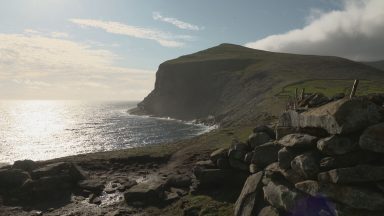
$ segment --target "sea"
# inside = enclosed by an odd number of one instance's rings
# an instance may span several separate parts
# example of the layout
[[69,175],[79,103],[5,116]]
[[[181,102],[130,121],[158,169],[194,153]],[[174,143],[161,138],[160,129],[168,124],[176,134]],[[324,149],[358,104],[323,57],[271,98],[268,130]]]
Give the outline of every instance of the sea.
[[65,156],[96,152],[125,149],[174,141],[193,137],[209,131],[215,127],[165,118],[130,115],[127,111],[136,106],[137,102],[117,101],[78,101],[30,100],[11,100],[9,101],[0,101],[0,163],[12,163],[17,160],[29,159],[34,160],[46,160]]

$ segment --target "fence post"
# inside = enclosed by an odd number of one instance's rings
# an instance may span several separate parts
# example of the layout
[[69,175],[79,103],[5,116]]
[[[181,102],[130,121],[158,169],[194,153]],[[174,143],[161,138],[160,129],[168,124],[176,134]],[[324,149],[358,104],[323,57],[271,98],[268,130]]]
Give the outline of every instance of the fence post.
[[356,79],[354,82],[350,95],[350,99],[351,99],[355,96],[356,92],[359,82],[360,81]]

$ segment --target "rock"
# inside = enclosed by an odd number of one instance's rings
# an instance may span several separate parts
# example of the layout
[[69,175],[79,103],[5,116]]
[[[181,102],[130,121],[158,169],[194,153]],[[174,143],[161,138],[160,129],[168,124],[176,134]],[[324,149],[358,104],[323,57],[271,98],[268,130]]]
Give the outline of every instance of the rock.
[[237,150],[233,148],[231,148],[230,150],[229,148],[228,155],[229,159],[233,159],[243,161],[246,153],[248,152],[244,150]]
[[342,185],[330,184],[319,183],[315,181],[308,180],[308,181],[301,182],[296,184],[295,187],[302,191],[314,196],[320,195],[344,204],[350,207],[360,209],[364,209],[373,211],[384,210],[384,196],[380,193],[357,187],[347,186]]
[[63,162],[59,162],[57,163],[49,164],[45,166],[38,169],[32,170],[31,175],[33,179],[37,179],[42,177],[53,176],[64,174],[68,175],[71,179],[70,180],[74,182],[85,179],[85,175],[83,171],[77,166],[71,163]]
[[383,108],[365,99],[358,98],[350,99],[345,98],[337,101],[332,102],[322,106],[300,113],[300,114],[294,111],[285,112],[279,120],[279,125],[289,127],[295,127],[304,128],[308,127],[313,128],[321,128],[325,130],[330,134],[348,134],[359,131],[367,127],[378,123],[383,120]]
[[92,204],[100,205],[101,203],[102,202],[100,197],[94,194],[93,193],[90,197],[89,202]]
[[19,169],[29,172],[37,168],[38,166],[34,161],[30,160],[18,160],[17,162],[16,160],[12,166],[13,169]]
[[322,152],[329,155],[340,155],[348,153],[353,151],[357,149],[358,145],[357,146],[357,142],[352,141],[350,138],[337,135],[333,135],[331,136],[326,138],[320,139],[317,143],[317,148]]
[[231,149],[233,149],[237,151],[241,151],[246,152],[250,150],[249,146],[245,143],[238,142],[236,143],[235,143],[231,145]]
[[248,165],[242,161],[234,159],[231,159],[230,157],[229,162],[229,163],[232,168],[244,171],[248,171]]
[[312,97],[312,98],[308,103],[309,107],[315,107],[323,105],[329,102],[329,98],[328,98],[322,94],[320,93],[316,93],[314,97]]
[[163,201],[167,202],[165,203],[170,203],[175,201],[181,197],[176,193],[166,191],[164,196],[164,200]]
[[330,101],[334,101],[342,99],[345,97],[345,93],[338,93],[334,95],[330,98]]
[[300,155],[295,157],[292,161],[291,164],[292,169],[303,176],[304,177],[308,179],[315,179],[320,170],[319,169],[319,165],[318,161],[319,161],[317,153],[311,151]]
[[384,123],[380,123],[367,128],[363,133],[360,138],[359,142],[359,146],[363,149],[375,152],[384,153]]
[[98,179],[86,179],[88,180],[83,180],[79,182],[78,182],[77,186],[82,189],[84,189],[92,192],[96,194],[99,194],[102,190],[103,192],[104,186],[104,181],[102,181]]
[[128,204],[134,204],[137,202],[139,202],[145,205],[150,204],[159,204],[159,202],[164,196],[164,182],[156,180],[152,180],[147,182],[138,184],[132,187],[126,192],[124,194],[125,199]]
[[23,185],[21,189],[22,192],[27,195],[22,198],[27,199],[32,199],[26,201],[36,203],[43,201],[49,201],[64,200],[68,201],[70,198],[73,185],[71,184],[69,175],[57,175],[55,176],[45,176],[35,180],[26,181]]
[[226,158],[228,153],[228,149],[226,148],[221,148],[211,153],[210,158],[213,163],[216,164],[218,159],[222,158]]
[[258,216],[280,216],[280,215],[279,211],[275,208],[271,206],[267,206],[263,208],[262,208],[258,214]]
[[137,185],[137,182],[134,180],[128,180],[124,182],[118,187],[118,189],[121,193],[122,192],[134,186],[135,185]]
[[276,136],[275,139],[278,140],[287,135],[290,134],[298,133],[298,128],[291,127],[277,126],[275,128],[275,132]]
[[278,159],[279,167],[281,167],[283,169],[290,169],[291,167],[291,161],[299,154],[293,150],[286,147],[285,147],[281,149],[280,149],[278,153]]
[[384,167],[380,167],[367,165],[359,165],[354,167],[342,168],[334,169],[326,172],[322,172],[318,174],[318,180],[321,182],[327,182],[341,184],[355,183],[364,182],[374,182],[384,180]]
[[382,157],[380,154],[372,152],[365,151],[359,150],[361,151],[357,151],[348,153],[341,155],[335,155],[331,157],[326,157],[320,160],[320,169],[323,170],[328,170],[338,168],[355,166],[359,164],[364,164],[375,163],[379,161]]
[[207,161],[199,161],[195,163],[194,169],[207,169],[216,168],[215,164],[210,160],[205,160]]
[[246,181],[240,194],[235,204],[234,213],[235,216],[250,216],[254,215],[263,207],[263,203],[259,201],[263,200],[262,189],[262,182],[263,172],[259,172],[257,173],[249,176]]
[[29,174],[26,172],[22,170],[18,169],[0,169],[0,191],[20,187],[26,180],[30,178]]
[[266,201],[271,204],[275,208],[284,210],[288,212],[293,212],[295,208],[301,207],[306,208],[301,201],[306,200],[307,196],[303,193],[293,188],[290,188],[284,185],[277,183],[273,181],[270,181],[267,185],[263,187],[264,194],[265,198]]
[[190,176],[186,175],[171,175],[167,180],[165,184],[167,188],[168,187],[182,188],[186,188],[190,186],[192,182],[192,180]]
[[289,147],[295,149],[310,149],[315,147],[316,146],[316,142],[318,139],[319,138],[306,134],[290,134],[285,136],[278,141],[278,143],[286,147]]
[[217,168],[223,169],[227,169],[230,168],[229,159],[227,158],[219,158],[216,163]]
[[256,173],[260,171],[260,168],[256,167],[258,166],[254,164],[250,164],[249,167],[249,172],[252,174]]
[[248,164],[249,164],[253,161],[252,160],[254,153],[254,151],[253,151],[246,153],[246,154],[244,158],[244,162]]
[[304,180],[304,178],[298,173],[294,170],[292,169],[288,169],[286,170],[281,168],[278,163],[272,163],[265,168],[265,176],[269,177],[270,178],[278,178],[278,179],[282,177],[287,181],[293,184]]
[[270,141],[271,139],[271,138],[267,133],[263,132],[258,132],[250,135],[247,142],[251,149],[254,149],[256,147],[266,143]]
[[204,169],[202,170],[198,170],[198,171],[194,173],[196,177],[199,182],[199,188],[206,188],[210,189],[222,186],[228,184],[232,184],[232,182],[243,181],[249,175],[245,172],[241,172],[236,170],[230,169]]
[[253,129],[253,133],[257,133],[262,132],[268,134],[271,139],[275,139],[275,135],[276,137],[274,130],[271,128],[265,125],[262,125],[258,126]]
[[252,159],[252,163],[257,165],[259,168],[263,168],[272,163],[277,161],[278,159],[278,152],[282,147],[282,146],[278,144],[273,142],[270,142],[259,146],[254,149],[254,154]]

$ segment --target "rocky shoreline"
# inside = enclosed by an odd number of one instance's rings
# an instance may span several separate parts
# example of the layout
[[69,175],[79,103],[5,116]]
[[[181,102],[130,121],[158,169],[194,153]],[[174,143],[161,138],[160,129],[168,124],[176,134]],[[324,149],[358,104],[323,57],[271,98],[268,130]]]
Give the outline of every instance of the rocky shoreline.
[[257,127],[231,128],[222,128],[192,139],[145,148],[88,154],[37,162],[31,161],[17,161],[13,164],[0,168],[0,215],[190,215],[338,215],[384,215],[384,195],[383,189],[384,173],[384,137],[384,98],[379,95],[369,97],[359,97],[351,99],[339,98],[316,104],[304,109],[289,110],[283,113],[276,125],[262,125]]

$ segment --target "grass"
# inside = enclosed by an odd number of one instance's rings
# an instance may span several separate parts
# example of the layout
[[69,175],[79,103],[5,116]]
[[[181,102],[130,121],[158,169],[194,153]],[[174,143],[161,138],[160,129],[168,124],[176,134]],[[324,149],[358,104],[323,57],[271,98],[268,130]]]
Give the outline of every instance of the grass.
[[[326,79],[322,80],[308,80],[294,83],[283,87],[281,91],[276,95],[279,96],[285,97],[289,96],[294,97],[296,87],[300,92],[302,88],[305,88],[305,92],[309,93],[320,92],[329,97],[334,95],[338,93],[344,93],[347,95],[350,93],[354,80],[348,80],[350,79],[342,80],[337,80],[335,79],[331,80]],[[372,81],[374,80],[360,80],[356,94],[359,95],[365,95],[373,93],[384,93],[384,80]]]

